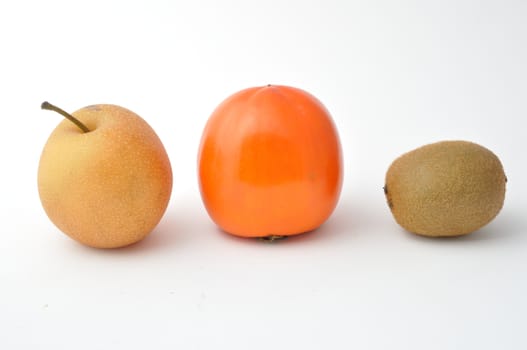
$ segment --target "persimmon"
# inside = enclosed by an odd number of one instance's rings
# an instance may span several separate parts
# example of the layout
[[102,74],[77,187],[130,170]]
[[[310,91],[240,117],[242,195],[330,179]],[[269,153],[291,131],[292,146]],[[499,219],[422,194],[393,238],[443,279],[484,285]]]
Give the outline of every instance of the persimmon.
[[307,92],[294,87],[273,85],[243,89],[224,100],[213,112],[204,128],[198,155],[198,173],[201,196],[208,214],[223,231],[240,237],[258,237],[272,239],[294,235],[314,230],[327,220],[335,208],[339,198],[342,184],[342,154],[337,129],[328,111],[319,100]]

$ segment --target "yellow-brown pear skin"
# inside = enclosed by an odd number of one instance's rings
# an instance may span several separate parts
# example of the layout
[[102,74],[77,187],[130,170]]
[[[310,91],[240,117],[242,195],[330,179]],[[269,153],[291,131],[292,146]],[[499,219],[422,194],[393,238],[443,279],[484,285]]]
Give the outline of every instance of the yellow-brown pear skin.
[[493,220],[500,211],[504,203],[506,183],[507,179],[502,164],[496,155],[486,148],[468,141],[443,141],[426,145],[404,154],[392,163],[386,174],[384,189],[388,204],[397,223],[408,231],[419,235],[435,237],[464,235],[476,231]]
[[38,171],[38,189],[42,205],[50,220],[62,231],[72,238],[85,245],[98,248],[114,248],[126,246],[141,240],[149,234],[159,222],[166,211],[172,190],[172,171],[168,156],[162,143],[152,128],[140,117],[131,111],[115,105],[102,104],[85,107],[71,114],[91,130],[85,133],[69,120],[65,119],[56,127],[49,137],[41,155]]

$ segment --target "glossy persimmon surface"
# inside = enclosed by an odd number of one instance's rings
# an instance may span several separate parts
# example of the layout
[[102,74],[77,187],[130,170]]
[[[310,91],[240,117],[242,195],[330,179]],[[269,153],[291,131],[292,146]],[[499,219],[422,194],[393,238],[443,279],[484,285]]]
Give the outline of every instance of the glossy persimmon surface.
[[211,218],[223,230],[234,235],[245,237],[267,237],[295,235],[315,229],[328,219],[337,204],[342,185],[342,154],[337,130],[328,111],[315,97],[302,90],[288,86],[269,85],[245,89],[230,96],[217,107],[209,118],[202,136],[198,157],[200,191],[205,206]]

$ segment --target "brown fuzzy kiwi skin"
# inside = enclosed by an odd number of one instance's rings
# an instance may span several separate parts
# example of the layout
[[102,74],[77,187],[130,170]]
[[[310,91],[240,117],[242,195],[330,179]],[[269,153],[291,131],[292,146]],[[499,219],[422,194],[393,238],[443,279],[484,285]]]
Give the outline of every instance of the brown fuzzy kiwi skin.
[[400,156],[390,166],[386,174],[384,190],[389,207],[397,223],[408,231],[417,234],[430,237],[459,236],[476,231],[494,219],[503,207],[507,180],[502,164],[496,155],[486,148],[468,141],[442,141],[423,146]]

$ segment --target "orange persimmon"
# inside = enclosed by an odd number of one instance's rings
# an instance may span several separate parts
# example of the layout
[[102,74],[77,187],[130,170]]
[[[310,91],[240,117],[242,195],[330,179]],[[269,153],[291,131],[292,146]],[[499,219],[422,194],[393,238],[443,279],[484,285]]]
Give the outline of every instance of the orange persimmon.
[[206,209],[213,221],[223,230],[233,235],[245,237],[278,237],[294,235],[313,230],[326,221],[333,211],[339,199],[342,181],[342,153],[337,130],[328,111],[315,97],[300,89],[286,86],[268,85],[245,89],[230,96],[215,109],[205,126],[200,145],[198,158],[200,191]]

